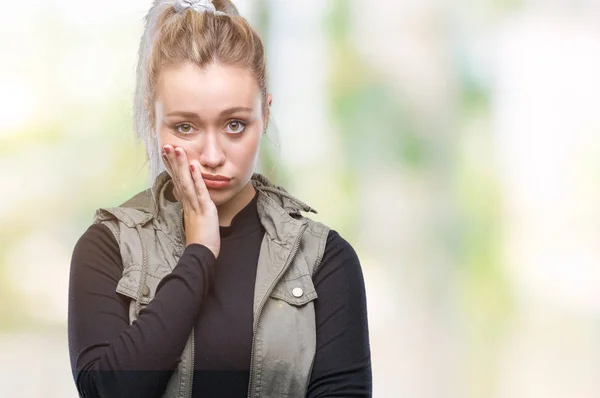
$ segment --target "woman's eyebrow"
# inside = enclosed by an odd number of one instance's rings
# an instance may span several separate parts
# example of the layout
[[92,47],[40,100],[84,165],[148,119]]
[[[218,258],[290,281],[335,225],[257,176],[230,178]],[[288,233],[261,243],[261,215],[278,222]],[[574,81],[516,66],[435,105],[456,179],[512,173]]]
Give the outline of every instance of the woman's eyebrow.
[[243,112],[241,111],[253,113],[253,109],[252,108],[244,107],[232,107],[221,112],[221,116],[229,115],[238,112]]
[[[254,109],[247,107],[233,107],[228,109],[224,110],[220,113],[220,116],[224,116],[232,114],[239,112],[247,112],[252,113]],[[167,114],[168,117],[173,116],[179,116],[187,118],[200,118],[199,114],[194,112],[184,111],[174,111]]]
[[186,118],[190,118],[190,119],[194,118],[198,118],[198,114],[194,113],[195,112],[179,111],[174,111],[166,114],[167,117],[176,116],[180,116]]

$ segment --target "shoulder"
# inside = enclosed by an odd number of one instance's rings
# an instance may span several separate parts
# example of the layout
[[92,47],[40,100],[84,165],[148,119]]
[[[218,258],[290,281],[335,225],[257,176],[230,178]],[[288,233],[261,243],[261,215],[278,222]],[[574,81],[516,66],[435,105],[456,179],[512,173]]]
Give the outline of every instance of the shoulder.
[[151,219],[156,212],[158,204],[152,192],[152,188],[148,188],[135,194],[124,202],[116,206],[98,208],[94,213],[93,220],[94,223],[105,223],[118,237],[118,224],[123,223],[128,227],[133,227],[138,224],[146,223]]
[[75,247],[78,248],[82,247],[99,246],[104,246],[108,247],[116,245],[119,246],[114,236],[108,227],[103,223],[92,223],[87,229],[81,236],[78,240]]
[[101,223],[94,223],[83,233],[76,243],[73,251],[72,262],[73,266],[93,266],[96,264],[115,263],[122,267],[120,260],[120,251],[118,243],[115,237],[108,227]]
[[319,284],[324,281],[332,278],[347,281],[352,281],[362,283],[363,278],[361,264],[357,253],[352,245],[334,229],[329,229],[327,237],[322,260],[320,265],[315,274],[315,283]]
[[358,256],[354,248],[345,238],[341,236],[339,232],[333,229],[329,229],[328,232],[323,260],[327,260],[330,261],[334,259],[341,261],[350,261],[357,262],[359,261]]

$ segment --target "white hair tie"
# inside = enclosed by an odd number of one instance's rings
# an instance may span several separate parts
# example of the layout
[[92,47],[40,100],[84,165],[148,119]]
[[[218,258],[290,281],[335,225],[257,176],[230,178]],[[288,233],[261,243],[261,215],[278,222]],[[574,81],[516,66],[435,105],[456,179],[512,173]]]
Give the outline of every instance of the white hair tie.
[[226,13],[221,11],[217,11],[214,5],[211,0],[176,0],[174,4],[174,8],[177,12],[182,13],[188,8],[193,10],[199,13],[204,12],[210,12],[216,15],[227,15]]

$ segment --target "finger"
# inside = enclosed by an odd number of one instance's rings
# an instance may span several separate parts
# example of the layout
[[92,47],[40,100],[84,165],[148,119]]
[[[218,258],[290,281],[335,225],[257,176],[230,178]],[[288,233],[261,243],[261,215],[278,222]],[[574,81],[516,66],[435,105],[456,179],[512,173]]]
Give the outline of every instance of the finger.
[[177,160],[178,176],[180,179],[180,185],[182,194],[189,203],[194,210],[200,210],[199,207],[194,182],[191,176],[189,165],[186,154],[183,148],[179,147],[176,147],[175,150]]
[[206,203],[207,200],[212,200],[209,192],[202,177],[199,165],[196,161],[190,165],[191,174],[193,179],[198,200],[202,204]]
[[172,176],[174,190],[178,197],[180,197],[180,183],[178,175],[178,171],[176,166],[176,162],[174,148],[168,144],[163,146],[163,148],[165,155],[164,157],[169,170],[169,174]]
[[164,146],[162,151],[161,153],[161,157],[164,165],[167,170],[171,176],[172,178],[172,168],[170,164],[169,157],[167,154],[166,147],[168,146]]
[[163,146],[163,151],[162,153],[165,160],[170,169],[171,172],[174,172],[173,167],[175,158],[174,157],[174,148],[170,145],[168,144]]
[[175,197],[179,197],[179,191],[178,187],[175,183],[175,179],[173,171],[173,167],[171,165],[169,160],[169,156],[165,153],[163,153],[162,156],[163,162],[168,172],[172,179],[173,191],[173,193],[177,196]]

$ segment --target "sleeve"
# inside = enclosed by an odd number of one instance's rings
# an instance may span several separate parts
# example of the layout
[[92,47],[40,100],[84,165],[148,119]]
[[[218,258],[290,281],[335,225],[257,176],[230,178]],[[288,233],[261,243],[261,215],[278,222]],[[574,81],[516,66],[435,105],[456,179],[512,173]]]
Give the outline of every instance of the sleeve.
[[352,246],[334,230],[330,230],[327,240],[324,256],[321,265],[314,278],[315,286],[318,296],[315,302],[316,330],[316,354],[307,394],[308,398],[333,397],[372,397],[372,376],[366,298],[364,281],[360,263],[357,255]]
[[69,346],[72,372],[79,394],[86,397],[158,397],[162,394],[182,352],[214,275],[215,256],[207,247],[197,244],[188,245],[173,271],[160,282],[155,297],[141,313],[138,319],[130,325],[128,315],[129,299],[115,292],[122,273],[123,267],[118,244],[107,226],[99,224],[90,226],[77,243],[72,254],[69,287],[68,324]]

